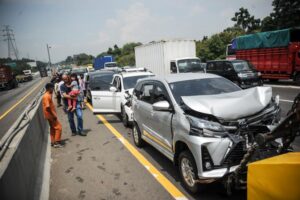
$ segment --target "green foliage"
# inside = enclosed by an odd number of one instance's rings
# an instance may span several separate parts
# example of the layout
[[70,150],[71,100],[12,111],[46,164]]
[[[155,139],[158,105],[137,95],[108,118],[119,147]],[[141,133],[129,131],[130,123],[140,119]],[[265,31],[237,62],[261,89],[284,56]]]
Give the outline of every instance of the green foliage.
[[143,44],[138,42],[137,43],[133,42],[129,43],[124,44],[122,48],[119,48],[116,43],[113,48],[109,47],[107,51],[105,52],[100,53],[97,57],[105,56],[107,55],[111,55],[115,57],[115,59],[119,66],[134,66],[135,64],[135,60],[134,49],[137,45],[138,46]]
[[196,55],[201,58],[202,61],[205,62],[209,60],[218,59],[224,59],[226,55],[225,56],[226,50],[226,46],[236,37],[245,34],[245,31],[237,27],[232,27],[225,29],[223,32],[212,35],[209,39],[207,36],[204,36],[202,40],[196,42]]
[[300,1],[292,0],[273,0],[272,4],[273,8],[273,12],[262,20],[262,25],[261,30],[264,31],[269,31],[300,26]]
[[235,22],[235,27],[238,27],[242,29],[247,33],[251,33],[259,30],[260,28],[260,23],[261,23],[260,19],[255,19],[255,17],[250,15],[249,10],[242,7],[241,7],[238,12],[235,12],[235,14],[233,18],[231,20]]

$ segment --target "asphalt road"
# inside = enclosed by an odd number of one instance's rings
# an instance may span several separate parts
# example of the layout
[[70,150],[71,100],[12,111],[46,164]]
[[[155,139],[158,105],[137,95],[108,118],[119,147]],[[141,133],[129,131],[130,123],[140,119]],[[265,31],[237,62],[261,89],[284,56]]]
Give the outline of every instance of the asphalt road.
[[26,108],[41,89],[49,78],[45,78],[41,79],[39,75],[35,75],[33,80],[28,82],[22,83],[20,83],[18,87],[10,90],[4,90],[0,91],[0,140],[3,136]]
[[[191,195],[182,187],[177,170],[169,160],[148,144],[143,149],[137,149],[134,145],[132,140],[131,129],[124,127],[117,116],[113,115],[104,115],[109,125],[100,120],[88,108],[84,112],[84,127],[89,136],[85,137],[76,136],[71,138],[66,117],[59,108],[59,117],[61,118],[63,126],[63,138],[66,142],[66,147],[63,149],[52,149],[52,156],[53,161],[51,169],[51,176],[50,199],[155,199],[174,199],[171,194],[173,192],[163,183],[144,165],[140,157],[130,150],[126,141],[131,145],[156,169],[160,172],[163,177],[167,178],[175,188],[181,192],[185,198],[190,199],[246,199],[246,191],[237,191],[229,198],[224,196],[221,183],[216,183],[204,186],[202,191],[196,195]],[[281,98],[282,116],[283,118],[290,108],[294,98],[300,91],[300,87],[280,86],[273,86],[273,95],[279,94]],[[300,140],[296,140],[296,146],[300,144]],[[116,136],[116,132],[120,134],[121,139]]]

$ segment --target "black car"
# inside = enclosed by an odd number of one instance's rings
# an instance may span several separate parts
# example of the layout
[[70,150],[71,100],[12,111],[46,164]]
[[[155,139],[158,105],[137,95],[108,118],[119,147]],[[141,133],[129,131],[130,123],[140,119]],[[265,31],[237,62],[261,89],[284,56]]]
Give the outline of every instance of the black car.
[[263,85],[263,82],[261,78],[261,74],[255,70],[253,65],[249,62],[244,60],[217,60],[213,61],[208,61],[206,67],[206,72],[209,73],[216,74],[224,77],[230,80],[239,86],[244,89],[252,87],[259,86]]
[[88,73],[86,76],[86,81],[85,79],[87,94],[86,92],[86,97],[88,102],[92,103],[92,91],[94,91],[109,90],[106,88],[110,88],[113,76],[113,75],[117,72],[109,70],[105,71],[106,70],[100,70],[102,71],[97,71]]

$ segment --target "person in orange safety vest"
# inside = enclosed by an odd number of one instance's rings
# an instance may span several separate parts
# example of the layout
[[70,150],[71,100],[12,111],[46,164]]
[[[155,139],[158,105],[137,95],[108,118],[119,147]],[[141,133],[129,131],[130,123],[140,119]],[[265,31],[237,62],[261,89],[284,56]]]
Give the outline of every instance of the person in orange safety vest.
[[57,118],[57,115],[54,104],[52,100],[52,96],[54,88],[54,85],[51,83],[47,83],[45,87],[46,91],[42,98],[42,103],[43,111],[45,119],[47,119],[49,123],[50,128],[51,146],[58,148],[63,146],[61,143],[61,137],[62,127],[60,123]]

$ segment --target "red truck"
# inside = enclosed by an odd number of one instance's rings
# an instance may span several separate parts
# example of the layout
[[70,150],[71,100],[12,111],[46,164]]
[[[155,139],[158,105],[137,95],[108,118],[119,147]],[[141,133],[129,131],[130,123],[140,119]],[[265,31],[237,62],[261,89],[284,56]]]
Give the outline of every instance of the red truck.
[[0,89],[9,89],[14,88],[18,86],[18,83],[15,76],[12,71],[10,67],[6,65],[0,65]]
[[229,60],[236,59],[247,60],[251,62],[255,67],[257,71],[261,72],[262,78],[267,79],[271,81],[276,81],[280,79],[292,79],[300,85],[300,29],[293,28],[295,29],[287,29],[275,31],[264,32],[246,35],[235,38],[232,43],[227,46],[226,57]]

